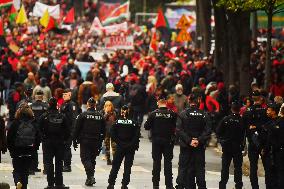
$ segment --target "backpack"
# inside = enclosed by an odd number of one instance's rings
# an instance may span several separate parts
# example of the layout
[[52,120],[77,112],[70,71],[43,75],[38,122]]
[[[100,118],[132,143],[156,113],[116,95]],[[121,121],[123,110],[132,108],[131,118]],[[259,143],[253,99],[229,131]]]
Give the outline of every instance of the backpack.
[[84,88],[82,96],[82,102],[83,104],[87,104],[87,102],[92,95],[91,92],[91,85],[86,85]]
[[63,115],[59,113],[52,113],[54,114],[50,114],[47,116],[48,126],[48,131],[49,135],[57,135],[57,136],[62,134],[63,132]]
[[30,147],[34,146],[36,135],[36,130],[34,126],[32,125],[31,121],[21,121],[16,135],[15,143],[15,147]]

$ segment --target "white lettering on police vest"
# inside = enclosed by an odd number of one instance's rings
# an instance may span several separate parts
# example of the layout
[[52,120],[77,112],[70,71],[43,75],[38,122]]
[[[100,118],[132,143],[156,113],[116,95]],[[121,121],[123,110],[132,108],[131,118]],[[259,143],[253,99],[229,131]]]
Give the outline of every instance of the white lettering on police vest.
[[120,124],[133,124],[132,120],[118,120],[117,123]]
[[86,115],[86,118],[89,119],[101,120],[103,118],[101,116],[95,115]]
[[157,113],[155,113],[156,118],[157,117],[170,118],[171,116],[171,114]]

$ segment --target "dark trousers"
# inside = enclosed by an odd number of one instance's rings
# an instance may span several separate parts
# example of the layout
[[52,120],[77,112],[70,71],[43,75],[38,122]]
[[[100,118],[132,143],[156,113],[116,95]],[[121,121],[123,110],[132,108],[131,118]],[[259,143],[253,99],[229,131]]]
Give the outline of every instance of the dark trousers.
[[251,146],[249,144],[248,151],[248,155],[250,163],[250,180],[252,188],[253,189],[259,189],[258,178],[258,173],[257,175],[258,167],[258,163],[259,156],[260,154],[263,165],[265,173],[265,180],[266,188],[269,189],[273,189],[273,187],[275,184],[275,178],[273,178],[272,161],[271,157],[269,154],[265,154],[263,155],[262,156],[260,152]]
[[25,156],[21,157],[15,157],[12,159],[13,169],[14,167],[13,173],[13,175],[15,186],[19,181],[22,185],[22,189],[27,189],[28,182],[29,170],[31,162],[31,156]]
[[[176,188],[189,189],[195,189],[197,183],[198,188],[201,189],[206,189],[205,172],[205,148],[201,147],[195,148],[187,148],[181,147],[180,149],[179,164],[177,181],[178,187]],[[195,177],[196,179],[196,184],[195,181]]]
[[143,111],[141,111],[133,110],[133,119],[139,126],[140,128],[141,126],[143,121],[143,117],[144,115]]
[[171,187],[173,186],[172,179],[173,179],[172,174],[172,169],[173,149],[173,144],[167,143],[155,142],[155,140],[153,138],[152,147],[153,169],[152,174],[153,177],[152,178],[153,186],[159,186],[160,179],[161,165],[161,160],[163,155],[164,157],[164,168],[165,184],[167,187]]
[[64,148],[64,167],[71,167],[72,152],[71,151],[71,145],[67,144],[66,144]]
[[233,160],[234,166],[234,174],[235,188],[237,189],[241,189],[243,185],[242,178],[242,167],[243,159],[242,152],[240,151],[233,152],[231,151],[223,151],[222,158],[222,165],[221,176],[221,180],[219,184],[219,189],[226,189],[226,185],[228,181],[229,177],[229,168],[232,160]]
[[39,164],[38,159],[38,151],[39,150],[35,149],[32,154],[32,158],[31,156],[32,160],[30,170],[32,171],[36,171],[34,170],[38,169],[38,162]]
[[112,166],[109,177],[108,182],[111,185],[115,185],[116,178],[122,162],[125,157],[124,164],[124,172],[122,182],[123,185],[128,185],[130,181],[131,170],[131,166],[132,168],[135,152],[135,150],[131,149],[132,150],[121,148],[122,147],[117,147],[117,149],[114,155]]
[[99,146],[97,142],[81,142],[80,145],[80,153],[81,161],[85,169],[85,171],[88,179],[89,178],[94,177],[96,161],[96,157],[99,155],[99,151],[100,145]]
[[[62,141],[45,141],[43,144],[44,155],[45,165],[45,169],[47,174],[47,178],[48,186],[54,186],[54,185],[58,186],[62,186],[63,184],[63,173],[62,175],[63,167],[64,147],[64,142]],[[54,167],[53,160],[55,157],[55,175],[54,172]]]
[[279,150],[278,149],[275,153],[274,151],[274,161],[277,174],[277,189],[283,189],[284,187],[284,148]]

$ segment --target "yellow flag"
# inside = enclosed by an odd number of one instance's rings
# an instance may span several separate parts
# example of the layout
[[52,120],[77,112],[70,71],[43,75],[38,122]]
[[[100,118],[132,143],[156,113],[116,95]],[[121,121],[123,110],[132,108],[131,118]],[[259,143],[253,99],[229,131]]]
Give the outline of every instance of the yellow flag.
[[44,13],[39,22],[40,22],[40,24],[46,28],[48,24],[49,20],[49,17],[48,8]]
[[16,22],[18,24],[23,24],[28,22],[28,21],[25,9],[23,5],[22,5],[17,17]]

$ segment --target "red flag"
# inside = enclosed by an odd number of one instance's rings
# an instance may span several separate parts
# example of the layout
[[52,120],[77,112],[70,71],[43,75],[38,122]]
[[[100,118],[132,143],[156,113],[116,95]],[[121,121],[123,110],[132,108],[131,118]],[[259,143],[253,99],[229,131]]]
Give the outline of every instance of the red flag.
[[4,21],[0,20],[0,36],[3,36],[4,34],[4,29],[3,22]]
[[75,22],[75,12],[74,7],[70,9],[66,16],[64,20],[64,23],[68,23],[71,24]]
[[55,19],[54,18],[50,16],[49,21],[47,26],[44,30],[44,32],[47,32],[52,29],[56,27]]
[[159,9],[158,12],[157,20],[155,26],[156,28],[163,27],[167,27],[168,29],[169,24],[168,26],[168,22],[163,13],[162,9]]

